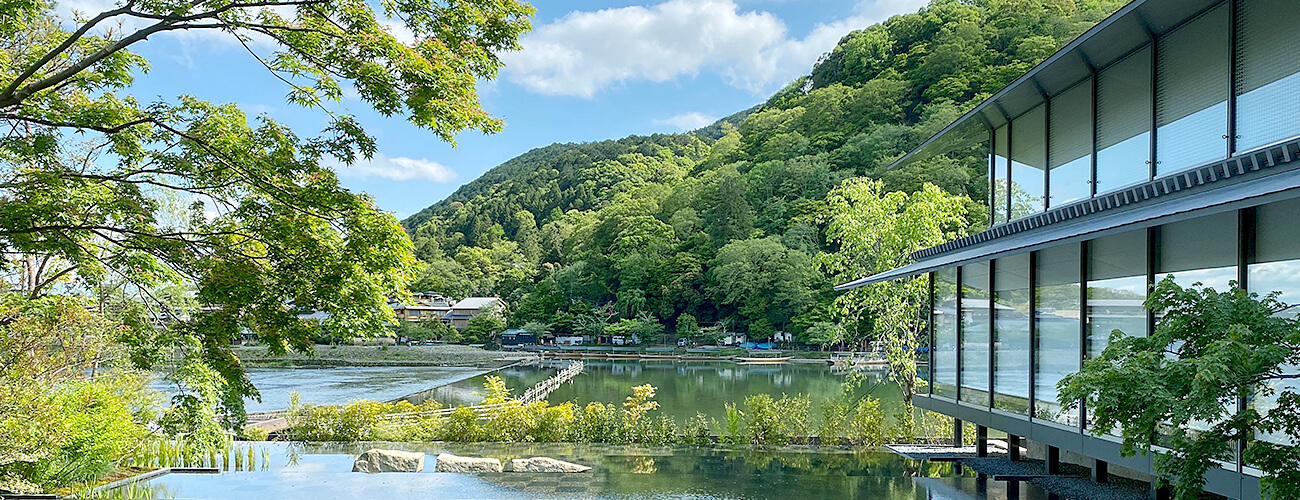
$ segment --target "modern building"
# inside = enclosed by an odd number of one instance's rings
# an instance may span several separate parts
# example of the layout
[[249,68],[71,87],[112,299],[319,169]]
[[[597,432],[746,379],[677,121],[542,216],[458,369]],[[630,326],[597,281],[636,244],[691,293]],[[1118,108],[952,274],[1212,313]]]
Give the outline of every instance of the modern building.
[[[1152,284],[1170,274],[1183,286],[1198,282],[1223,290],[1232,282],[1257,293],[1280,291],[1283,302],[1300,301],[1300,147],[1300,0],[1136,0],[1125,6],[899,160],[901,164],[981,144],[989,152],[990,229],[915,253],[913,264],[836,287],[840,290],[902,277],[928,275],[933,287],[929,393],[918,397],[916,405],[1043,445],[1049,465],[1066,451],[1087,459],[1100,479],[1117,466],[1142,475],[1154,469],[1151,456],[1121,457],[1118,438],[1092,436],[1086,412],[1062,411],[1055,384],[1105,347],[1112,329],[1145,336],[1159,320],[1141,306]],[[1259,499],[1259,472],[1237,456],[1207,473],[1206,491],[1237,499]],[[1260,397],[1233,403],[1267,411],[1275,402]],[[1261,433],[1256,438],[1294,445],[1294,437]]]

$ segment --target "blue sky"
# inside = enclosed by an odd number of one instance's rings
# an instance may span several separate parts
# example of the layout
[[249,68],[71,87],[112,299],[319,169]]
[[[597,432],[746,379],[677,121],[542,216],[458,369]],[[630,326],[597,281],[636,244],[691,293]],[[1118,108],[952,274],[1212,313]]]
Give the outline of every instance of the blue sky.
[[[582,142],[618,138],[633,134],[669,133],[692,129],[760,102],[794,78],[808,72],[815,60],[847,32],[920,7],[923,0],[672,0],[652,2],[576,0],[535,1],[534,31],[523,39],[524,50],[502,56],[507,65],[497,80],[479,85],[483,107],[491,114],[506,120],[505,132],[490,136],[475,132],[461,133],[454,148],[399,117],[383,118],[360,100],[346,99],[339,107],[355,115],[378,141],[380,154],[365,164],[337,168],[345,187],[372,195],[381,208],[403,218],[439,200],[494,166],[532,149],[558,142]],[[249,115],[266,113],[305,136],[319,132],[324,116],[286,103],[287,87],[269,74],[230,37],[217,33],[156,36],[135,48],[151,61],[152,71],[139,77],[131,92],[143,101],[172,100],[179,94],[191,94],[210,101],[239,103]],[[85,11],[101,0],[86,0]],[[270,47],[253,47],[265,55]]]

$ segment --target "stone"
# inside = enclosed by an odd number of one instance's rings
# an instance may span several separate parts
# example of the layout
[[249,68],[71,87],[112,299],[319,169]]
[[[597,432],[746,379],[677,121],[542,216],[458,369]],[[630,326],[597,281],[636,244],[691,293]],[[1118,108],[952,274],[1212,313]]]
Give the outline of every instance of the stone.
[[472,473],[499,473],[504,471],[500,460],[495,458],[483,458],[463,457],[454,455],[447,453],[442,453],[436,456],[435,472]]
[[372,449],[366,451],[359,456],[354,463],[353,472],[377,473],[388,472],[423,472],[425,453],[392,450]]
[[580,473],[592,470],[592,468],[587,466],[563,461],[547,457],[534,457],[525,459],[515,459],[511,460],[512,472],[562,473]]

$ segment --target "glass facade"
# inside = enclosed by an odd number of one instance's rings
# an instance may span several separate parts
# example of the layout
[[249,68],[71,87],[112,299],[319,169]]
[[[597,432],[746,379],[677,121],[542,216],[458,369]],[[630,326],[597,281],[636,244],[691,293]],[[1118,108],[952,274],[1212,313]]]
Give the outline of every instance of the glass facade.
[[960,400],[987,407],[989,402],[991,323],[990,307],[991,303],[989,266],[987,262],[965,265],[961,269],[961,283],[960,298],[961,320],[959,335],[961,364],[960,371]]
[[1030,335],[1029,254],[1022,254],[996,260],[994,266],[994,367],[994,407],[1001,410],[1028,415],[1029,407]]
[[[1256,233],[1254,257],[1247,266],[1247,287],[1253,292],[1263,295],[1273,292],[1280,292],[1279,300],[1288,304],[1300,304],[1300,233],[1294,229],[1300,225],[1300,199],[1258,207],[1256,214]],[[1277,406],[1277,400],[1281,390],[1300,394],[1300,379],[1270,381],[1266,383],[1271,392],[1261,393],[1250,400],[1250,406],[1265,414]],[[1282,432],[1259,432],[1255,438],[1280,445],[1298,446],[1300,442]],[[1300,366],[1288,365],[1281,372],[1290,375],[1300,374]],[[1289,308],[1277,314],[1293,318],[1300,312],[1295,308]]]
[[[1131,336],[1146,336],[1160,316],[1143,308],[1151,282],[1170,275],[1183,287],[1199,283],[1222,290],[1238,279],[1245,261],[1245,280],[1255,293],[1281,292],[1281,300],[1300,303],[1300,230],[1300,199],[1265,205],[1244,211],[1232,210],[1057,246],[961,266],[959,283],[956,267],[934,272],[934,394],[1059,425],[1076,427],[1088,425],[1078,409],[1064,411],[1056,385],[1066,376],[1079,370],[1084,358],[1097,356],[1106,348],[1112,331]],[[1247,400],[1248,407],[1266,413],[1276,408],[1280,392],[1300,393],[1300,380],[1285,379],[1267,382],[1266,388]],[[1283,445],[1300,445],[1300,440],[1281,432],[1259,432],[1254,438]],[[1229,468],[1238,465],[1232,449],[1224,448],[1222,466]],[[1227,414],[1235,412],[1239,401],[1233,396],[1222,400]],[[1240,220],[1253,213],[1252,231],[1243,234]],[[1212,422],[1192,421],[1192,432],[1209,429]],[[1300,314],[1300,308],[1288,308],[1278,313],[1292,318]],[[1300,366],[1283,366],[1282,374],[1300,374]],[[1164,428],[1156,442],[1163,445],[1172,434]],[[1242,252],[1242,240],[1252,242],[1249,252]]]
[[1300,131],[1300,62],[1300,38],[1297,34],[1296,19],[1300,18],[1300,3],[1293,0],[1252,0],[1237,2],[1236,87],[1236,119],[1237,151],[1243,151],[1293,137]]
[[956,268],[948,268],[934,272],[934,298],[933,317],[934,339],[933,343],[932,394],[952,398],[957,397],[957,330],[958,326],[957,313],[957,275]]
[[993,181],[990,190],[992,219],[993,225],[1008,222],[1008,214],[1009,162],[1009,136],[1007,127],[1003,126],[995,130],[993,136],[993,154],[990,159],[993,173],[991,177]]
[[1118,330],[1127,336],[1148,336],[1148,320],[1144,305],[1147,295],[1147,230],[1138,230],[1088,241],[1088,267],[1086,317],[1086,355],[1091,358],[1099,355],[1109,343],[1109,337],[1112,331]]
[[1050,182],[1048,186],[1048,206],[1053,207],[1089,197],[1091,193],[1092,141],[1093,128],[1092,117],[1092,87],[1090,78],[1053,98],[1052,97],[1049,116],[1049,156]]
[[1034,305],[1034,417],[1074,426],[1079,426],[1078,409],[1063,411],[1058,397],[1057,384],[1065,375],[1077,372],[1080,368],[1081,350],[1081,284],[1080,244],[1066,244],[1039,251],[1036,258]]
[[1157,175],[1178,171],[1208,161],[1225,158],[1227,154],[1227,106],[1230,69],[1228,17],[1228,5],[1221,5],[1158,40],[1156,97],[1157,141]]
[[[1237,212],[1227,212],[1210,216],[1162,225],[1159,231],[1158,273],[1155,278],[1157,282],[1171,275],[1180,286],[1187,287],[1197,283],[1223,291],[1228,289],[1230,283],[1237,280],[1238,242],[1236,237],[1238,217]],[[1223,235],[1226,237],[1206,237],[1206,235]]]
[[1149,179],[1150,142],[1152,115],[1151,47],[1148,45],[1100,72],[1098,76],[1096,140],[1097,160],[1095,184],[1097,193],[1113,190]]
[[[1087,197],[1111,191],[1300,136],[1300,50],[1300,29],[1293,19],[1300,19],[1300,3],[1292,0],[1232,0],[1220,4],[1157,36],[1155,41],[1097,69],[1095,79],[1088,77],[1050,96],[1029,111],[990,131],[990,203],[992,224],[1000,224]],[[1236,26],[1232,26],[1232,9],[1236,8]]]
[[1041,105],[1015,119],[1012,123],[1010,148],[1011,152],[1010,175],[1011,219],[1023,217],[1044,210],[1045,197],[1045,173],[1047,169],[1046,106]]

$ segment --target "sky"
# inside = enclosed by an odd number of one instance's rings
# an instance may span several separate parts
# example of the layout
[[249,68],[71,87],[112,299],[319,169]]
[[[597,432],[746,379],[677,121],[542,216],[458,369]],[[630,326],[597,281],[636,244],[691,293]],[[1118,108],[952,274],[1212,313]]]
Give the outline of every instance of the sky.
[[[520,39],[523,50],[500,55],[506,66],[496,80],[479,83],[483,109],[506,122],[504,132],[489,136],[473,130],[459,134],[454,147],[397,116],[383,117],[358,98],[346,98],[336,107],[354,115],[378,142],[379,154],[355,164],[335,166],[344,187],[370,194],[381,208],[402,219],[438,201],[491,168],[525,152],[554,143],[583,142],[691,130],[764,101],[772,93],[810,69],[846,33],[922,7],[924,0],[671,0],[655,2],[578,0],[537,0],[532,32]],[[302,109],[285,101],[289,88],[266,71],[233,37],[217,32],[156,35],[133,49],[150,60],[151,71],[138,77],[130,92],[145,103],[189,94],[211,102],[239,104],[249,115],[267,114],[305,137],[321,131],[326,117],[318,110]],[[98,12],[107,0],[78,0],[61,4],[66,8]],[[273,47],[251,46],[265,56]]]

